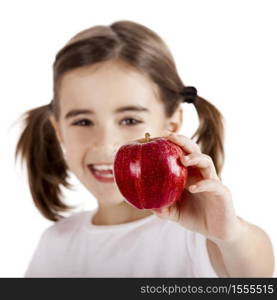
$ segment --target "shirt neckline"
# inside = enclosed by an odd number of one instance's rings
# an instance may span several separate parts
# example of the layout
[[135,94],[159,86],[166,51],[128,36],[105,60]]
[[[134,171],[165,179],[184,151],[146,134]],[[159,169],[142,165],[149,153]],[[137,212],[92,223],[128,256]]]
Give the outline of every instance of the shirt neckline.
[[112,225],[96,225],[92,223],[91,222],[91,221],[93,217],[96,213],[97,209],[93,209],[95,210],[89,211],[87,213],[87,217],[85,223],[86,226],[85,226],[87,230],[92,232],[99,231],[108,231],[128,229],[136,227],[149,221],[153,219],[158,218],[154,213],[151,215],[138,220],[133,221],[125,223],[118,224]]

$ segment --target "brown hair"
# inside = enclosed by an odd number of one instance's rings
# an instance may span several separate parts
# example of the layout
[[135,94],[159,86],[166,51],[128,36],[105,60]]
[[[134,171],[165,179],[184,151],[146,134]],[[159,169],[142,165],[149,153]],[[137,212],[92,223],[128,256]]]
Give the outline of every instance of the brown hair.
[[[17,143],[15,156],[21,155],[22,161],[26,160],[30,190],[35,204],[44,217],[50,220],[56,221],[64,217],[60,213],[74,208],[62,202],[60,184],[68,188],[72,187],[68,182],[68,169],[61,148],[49,119],[51,112],[58,121],[60,113],[58,95],[60,81],[65,72],[78,68],[110,60],[116,60],[122,62],[147,76],[158,86],[160,99],[164,105],[166,117],[172,116],[183,99],[181,93],[185,87],[177,72],[174,60],[166,44],[155,32],[140,24],[131,21],[123,20],[107,26],[95,26],[84,30],[73,36],[65,46],[57,53],[53,66],[53,86],[54,94],[51,103],[25,112],[25,126]],[[216,107],[198,95],[194,103],[200,122],[199,127],[191,138],[197,137],[196,141],[201,148],[202,152],[212,157],[219,178],[223,165],[224,157],[223,136],[224,132],[223,117]]]

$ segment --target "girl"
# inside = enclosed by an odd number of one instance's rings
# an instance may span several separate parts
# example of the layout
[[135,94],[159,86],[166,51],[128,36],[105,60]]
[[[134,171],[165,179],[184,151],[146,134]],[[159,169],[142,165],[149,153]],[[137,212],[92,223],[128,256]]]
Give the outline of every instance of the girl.
[[[269,238],[263,230],[237,216],[234,209],[230,190],[222,183],[220,175],[224,159],[223,136],[223,117],[216,107],[198,95],[195,87],[186,87],[179,76],[172,55],[163,40],[147,27],[131,21],[119,21],[107,26],[95,26],[82,31],[73,37],[57,54],[53,65],[54,77],[54,95],[51,103],[28,111],[26,115],[25,126],[17,145],[16,156],[20,155],[27,165],[29,183],[34,203],[45,218],[56,222],[44,231],[24,277],[272,277],[274,262],[272,246]],[[178,202],[161,210],[139,210],[126,202],[116,186],[112,173],[113,161],[118,148],[129,141],[144,137],[146,131],[153,137],[166,137],[184,149],[189,155],[182,157],[180,162],[189,169],[189,179]],[[73,172],[81,182],[98,200],[98,208],[92,211],[83,211],[64,217],[62,213],[73,208],[62,202],[61,185],[71,188],[67,180],[69,170]],[[184,101],[195,105],[200,121],[199,127],[191,139],[180,134]]]

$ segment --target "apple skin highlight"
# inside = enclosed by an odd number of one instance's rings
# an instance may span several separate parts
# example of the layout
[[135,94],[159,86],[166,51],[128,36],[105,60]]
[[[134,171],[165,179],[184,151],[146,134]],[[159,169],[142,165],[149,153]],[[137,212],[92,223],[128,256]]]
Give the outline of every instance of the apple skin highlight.
[[172,204],[179,199],[186,184],[188,173],[188,169],[180,162],[180,157],[186,154],[183,149],[164,137],[151,138],[147,132],[144,139],[132,141],[120,147],[116,154],[113,169],[115,181],[121,193],[128,202],[139,209],[158,209]]

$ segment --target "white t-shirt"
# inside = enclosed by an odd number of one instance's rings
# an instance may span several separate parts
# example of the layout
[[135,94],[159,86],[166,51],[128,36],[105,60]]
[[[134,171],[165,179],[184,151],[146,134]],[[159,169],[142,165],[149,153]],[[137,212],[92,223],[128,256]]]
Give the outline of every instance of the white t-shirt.
[[58,221],[44,231],[27,269],[24,277],[218,277],[212,266],[208,255],[205,236],[187,230],[175,222],[159,218],[154,214],[133,222],[114,225],[95,225],[91,223],[92,216],[96,213],[96,210],[78,212],[69,217]]

